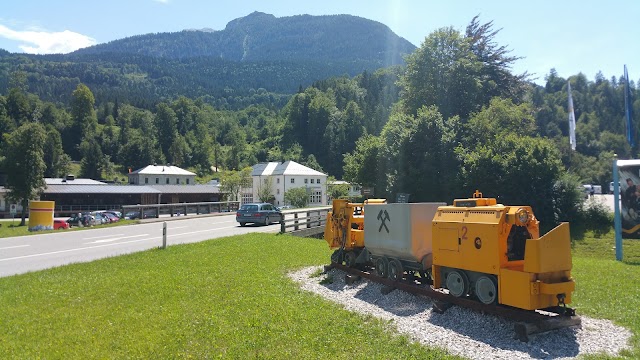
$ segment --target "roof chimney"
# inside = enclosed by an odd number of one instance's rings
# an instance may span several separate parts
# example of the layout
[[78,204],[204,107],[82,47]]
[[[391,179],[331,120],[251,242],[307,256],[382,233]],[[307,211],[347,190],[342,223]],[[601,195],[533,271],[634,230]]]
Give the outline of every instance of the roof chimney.
[[75,178],[76,177],[72,174],[68,174],[66,177],[66,180],[69,181],[73,181]]

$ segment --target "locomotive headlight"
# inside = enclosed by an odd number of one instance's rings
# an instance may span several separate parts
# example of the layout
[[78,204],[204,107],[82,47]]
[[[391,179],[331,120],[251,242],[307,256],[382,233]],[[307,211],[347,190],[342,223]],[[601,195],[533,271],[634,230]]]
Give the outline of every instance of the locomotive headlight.
[[526,209],[522,208],[521,208],[516,211],[516,220],[517,218],[519,224],[518,225],[522,226],[526,225],[529,219],[529,213]]

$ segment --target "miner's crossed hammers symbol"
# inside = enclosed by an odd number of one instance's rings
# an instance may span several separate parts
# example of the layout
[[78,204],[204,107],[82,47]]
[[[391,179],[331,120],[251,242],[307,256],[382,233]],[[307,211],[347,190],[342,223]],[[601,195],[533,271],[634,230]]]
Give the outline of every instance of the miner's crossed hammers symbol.
[[378,213],[377,219],[381,221],[381,224],[379,228],[379,232],[381,232],[382,228],[384,227],[387,233],[389,233],[389,230],[385,222],[386,221],[390,221],[390,218],[388,212],[385,210],[380,210],[379,215]]

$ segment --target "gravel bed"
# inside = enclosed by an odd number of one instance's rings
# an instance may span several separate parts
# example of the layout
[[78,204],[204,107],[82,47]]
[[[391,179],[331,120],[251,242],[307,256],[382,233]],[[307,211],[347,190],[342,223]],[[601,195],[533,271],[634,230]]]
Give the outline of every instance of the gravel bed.
[[[628,348],[628,341],[632,335],[629,330],[615,325],[609,320],[592,319],[582,316],[582,325],[529,336],[530,340],[527,344],[514,338],[514,322],[490,315],[482,315],[473,311],[454,306],[441,315],[431,311],[432,301],[426,297],[413,295],[400,290],[395,290],[385,296],[381,292],[382,285],[364,279],[348,286],[344,280],[344,272],[336,269],[330,270],[328,274],[312,277],[322,267],[309,267],[289,274],[290,278],[299,283],[302,289],[318,294],[343,306],[348,310],[370,315],[394,322],[399,332],[406,334],[422,344],[431,347],[443,347],[451,353],[472,359],[564,359],[586,354],[604,353],[614,355],[623,349]],[[327,277],[332,277],[332,283],[320,284]]]

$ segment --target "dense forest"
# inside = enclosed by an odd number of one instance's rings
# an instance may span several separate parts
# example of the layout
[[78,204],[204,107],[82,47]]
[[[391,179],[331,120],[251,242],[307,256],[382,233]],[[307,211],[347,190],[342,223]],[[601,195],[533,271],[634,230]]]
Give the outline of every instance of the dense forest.
[[403,63],[403,56],[414,51],[415,46],[395,34],[385,25],[369,20],[349,15],[315,16],[308,15],[277,18],[272,15],[256,12],[244,17],[231,21],[223,31],[192,31],[140,35],[90,47],[65,55],[37,55],[13,54],[0,50],[0,93],[7,91],[12,70],[19,70],[26,73],[26,80],[31,93],[36,94],[43,100],[68,104],[72,92],[79,83],[88,85],[98,103],[124,98],[128,104],[151,111],[160,101],[173,100],[180,95],[195,99],[199,98],[219,109],[239,110],[251,105],[262,105],[280,108],[286,104],[290,95],[316,81],[342,75],[353,76],[363,72]]
[[[49,177],[65,175],[72,160],[81,162],[81,176],[102,179],[153,163],[167,162],[196,171],[200,176],[210,175],[214,169],[238,170],[262,161],[295,160],[336,177],[375,188],[375,195],[392,199],[398,193],[411,193],[411,201],[450,201],[479,189],[506,202],[531,204],[548,224],[575,216],[578,182],[607,185],[611,179],[611,162],[615,152],[619,158],[637,157],[639,149],[630,147],[625,139],[624,81],[598,73],[592,82],[582,73],[564,79],[551,68],[544,87],[530,82],[528,74],[512,74],[511,65],[518,60],[505,45],[496,44],[491,23],[481,24],[475,17],[463,32],[445,27],[428,35],[420,47],[405,58],[405,64],[364,71],[354,76],[329,76],[276,96],[270,89],[238,85],[246,91],[232,107],[224,93],[235,93],[231,83],[220,92],[205,94],[186,90],[199,84],[180,60],[140,56],[140,66],[157,67],[175,87],[157,87],[141,78],[135,87],[138,68],[118,66],[113,53],[76,55],[96,60],[78,64],[0,53],[0,67],[6,75],[6,92],[0,96],[0,126],[5,172],[10,168],[12,149],[20,138],[42,139],[43,173]],[[571,151],[568,138],[567,87],[570,82],[575,110],[577,150]],[[637,125],[640,106],[637,90],[631,81],[631,99]],[[190,58],[195,69],[212,69],[197,63],[207,58]],[[185,72],[167,70],[166,64],[173,64]],[[295,76],[280,80],[279,84],[287,83]],[[268,63],[257,62],[257,69]]]

